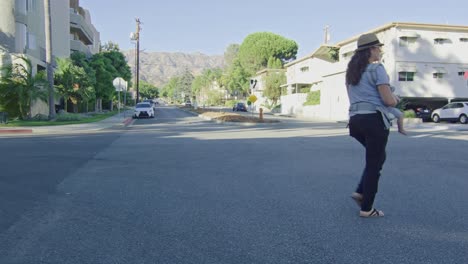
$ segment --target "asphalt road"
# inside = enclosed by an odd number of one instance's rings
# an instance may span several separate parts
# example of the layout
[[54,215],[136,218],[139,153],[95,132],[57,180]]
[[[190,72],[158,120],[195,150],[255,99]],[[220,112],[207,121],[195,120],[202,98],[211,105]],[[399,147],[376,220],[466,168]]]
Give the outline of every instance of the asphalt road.
[[413,130],[408,138],[392,132],[389,140],[387,161],[384,168],[376,204],[387,215],[380,219],[363,219],[358,217],[359,210],[349,197],[357,182],[363,165],[363,148],[348,136],[344,124],[303,122],[299,121],[249,127],[211,123],[175,108],[159,107],[156,119],[137,119],[131,127],[88,134],[0,138],[0,263],[277,263],[468,263],[468,178],[467,173],[468,131]]

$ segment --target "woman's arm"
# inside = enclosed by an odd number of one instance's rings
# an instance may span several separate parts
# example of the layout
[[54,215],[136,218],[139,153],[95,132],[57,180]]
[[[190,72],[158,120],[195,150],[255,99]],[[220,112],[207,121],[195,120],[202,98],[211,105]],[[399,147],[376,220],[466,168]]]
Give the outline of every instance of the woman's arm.
[[378,85],[378,90],[381,97],[385,105],[388,106],[394,107],[398,102],[391,91],[390,86],[386,84],[381,84],[383,85]]

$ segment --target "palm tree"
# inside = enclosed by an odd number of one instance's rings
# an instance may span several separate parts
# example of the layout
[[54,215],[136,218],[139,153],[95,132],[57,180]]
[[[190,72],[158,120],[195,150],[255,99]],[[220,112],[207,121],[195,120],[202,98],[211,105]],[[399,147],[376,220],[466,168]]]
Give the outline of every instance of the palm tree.
[[54,92],[53,79],[54,81],[53,73],[54,75],[52,64],[52,28],[51,23],[50,4],[50,0],[44,0],[44,6],[45,26],[45,30],[46,52],[46,59],[47,75],[47,79],[49,83],[48,89],[49,93],[49,119],[55,118],[55,111]]
[[68,111],[67,103],[69,99],[73,104],[73,112],[78,112],[77,106],[78,102],[83,101],[87,102],[94,97],[94,89],[90,86],[88,76],[83,68],[75,65],[73,63],[70,58],[57,58],[57,68],[54,79],[55,81],[57,91],[60,95],[64,97],[65,105],[65,111]]
[[34,101],[39,99],[47,103],[47,96],[45,92],[45,87],[48,85],[43,72],[40,72],[33,77],[31,61],[24,57],[20,57],[18,62],[7,65],[2,68],[3,72],[4,73],[0,79],[0,92],[2,95],[1,100],[3,105],[16,105],[22,119],[26,119],[30,117],[32,105]]

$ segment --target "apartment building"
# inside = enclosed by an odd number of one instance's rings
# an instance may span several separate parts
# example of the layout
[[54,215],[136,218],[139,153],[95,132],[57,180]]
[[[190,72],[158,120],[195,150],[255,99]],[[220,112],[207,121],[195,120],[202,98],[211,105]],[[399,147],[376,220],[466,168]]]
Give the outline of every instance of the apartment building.
[[[384,44],[382,61],[391,79],[391,83],[396,89],[396,93],[411,103],[424,104],[433,108],[455,100],[468,100],[468,84],[463,74],[468,70],[468,26],[409,23],[393,22],[364,33],[374,32]],[[304,98],[293,100],[294,95],[292,91],[282,98],[286,106],[281,110],[285,113],[319,117],[331,120],[342,120],[347,118],[348,102],[345,85],[345,73],[347,65],[356,48],[358,35],[337,43],[331,47],[323,46],[306,58],[300,59],[298,63],[291,62],[286,71],[297,73],[288,75],[288,84],[302,83],[309,85],[316,84],[316,89],[321,91],[321,101],[319,106],[303,107]],[[329,60],[325,51],[339,49],[339,61]],[[309,65],[309,74],[302,74],[300,79],[297,74],[305,64]]]
[[[0,5],[0,66],[11,63],[19,56],[25,56],[30,59],[33,67],[33,74],[46,69],[45,32],[44,1],[36,0],[1,0]],[[80,51],[90,56],[99,51],[100,43],[100,38],[99,33],[92,24],[89,12],[81,7],[78,0],[50,0],[52,33],[52,54],[54,59],[58,57],[69,57],[72,52],[76,51]],[[48,113],[48,109],[46,104],[36,104],[33,110],[32,116],[38,113]]]

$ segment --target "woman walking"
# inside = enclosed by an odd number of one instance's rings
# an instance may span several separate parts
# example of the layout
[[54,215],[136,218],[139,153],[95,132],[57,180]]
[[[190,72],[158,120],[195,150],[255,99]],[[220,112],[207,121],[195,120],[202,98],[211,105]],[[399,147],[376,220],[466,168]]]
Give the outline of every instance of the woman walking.
[[360,217],[380,217],[385,216],[383,212],[374,208],[373,206],[378,187],[380,173],[386,158],[386,154],[385,150],[389,134],[389,123],[386,116],[386,108],[389,106],[393,107],[398,103],[398,99],[393,95],[390,88],[388,75],[382,64],[378,63],[381,58],[381,47],[383,45],[374,33],[361,35],[358,39],[358,47],[350,61],[346,73],[346,84],[350,105],[349,114],[350,118],[349,123],[349,127],[350,135],[365,147],[365,156],[366,164],[359,183],[352,197],[360,206]]

